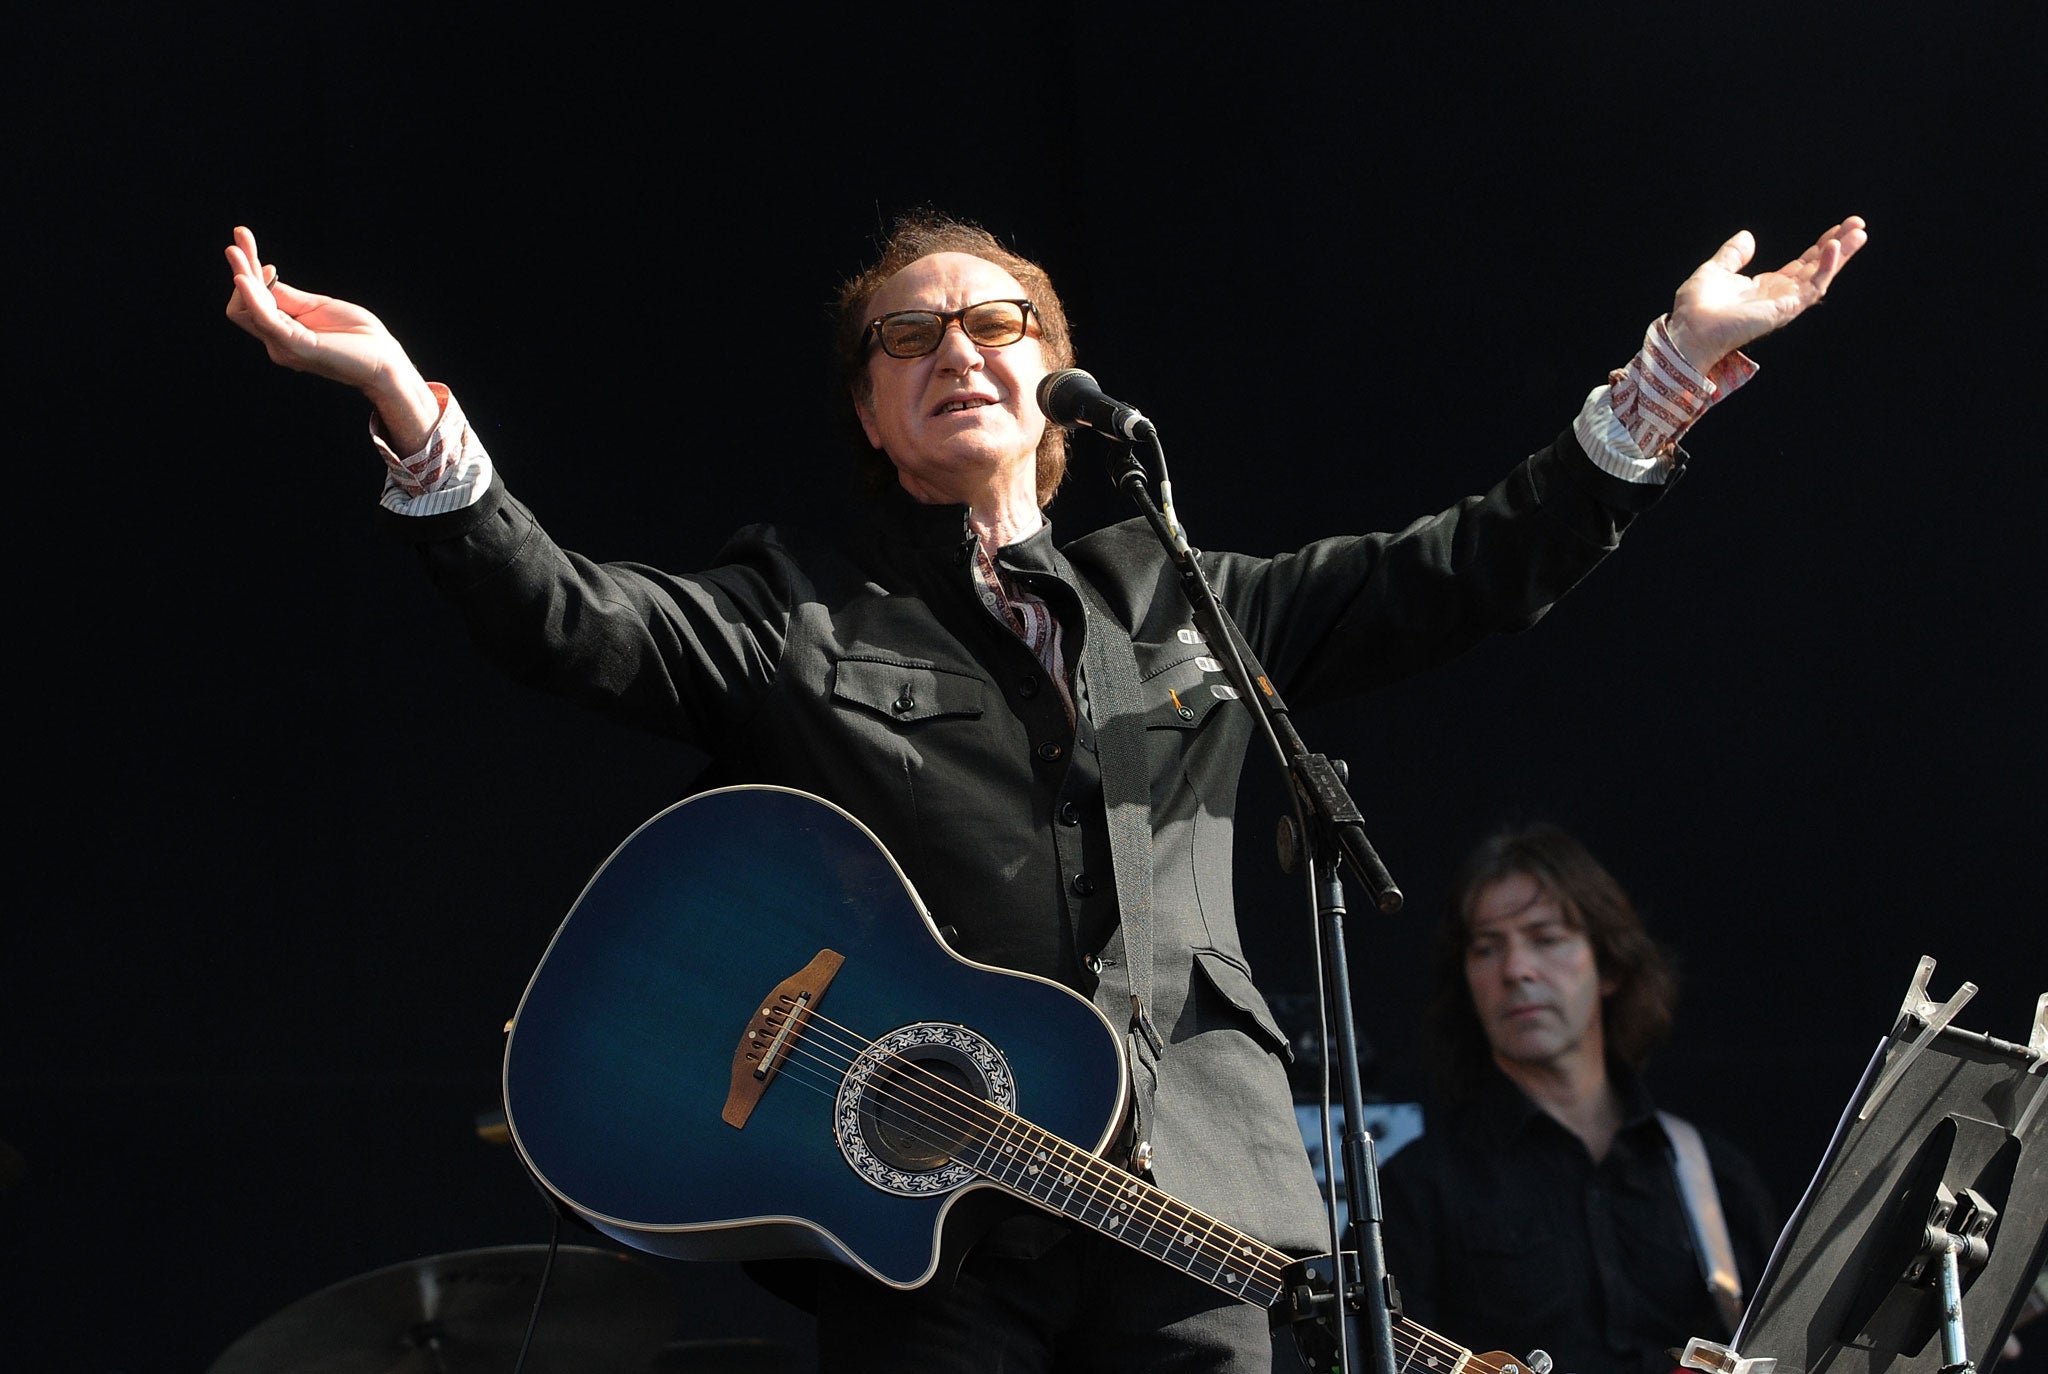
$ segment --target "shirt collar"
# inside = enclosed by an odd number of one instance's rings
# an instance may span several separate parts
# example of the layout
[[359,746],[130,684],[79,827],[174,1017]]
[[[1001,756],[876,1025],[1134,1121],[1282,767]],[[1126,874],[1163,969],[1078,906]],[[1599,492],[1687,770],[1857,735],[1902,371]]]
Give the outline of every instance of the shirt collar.
[[[885,539],[920,552],[970,553],[976,537],[969,522],[969,506],[955,503],[929,504],[918,501],[893,481],[877,493],[876,504],[878,525]],[[1045,519],[1034,533],[997,551],[996,562],[1001,568],[1034,571],[1052,570],[1054,566],[1051,520]]]
[[[1533,1123],[1550,1119],[1540,1106],[1489,1059],[1482,1081],[1468,1099],[1462,1116],[1467,1126],[1504,1141],[1517,1137]],[[1622,1107],[1621,1132],[1631,1132],[1647,1123],[1655,1124],[1656,1106],[1641,1078],[1626,1066],[1610,1059],[1606,1070]]]
[[876,502],[877,525],[885,540],[922,552],[966,552],[975,538],[968,522],[969,508],[964,504],[928,504],[917,501],[896,482],[892,481],[878,492]]

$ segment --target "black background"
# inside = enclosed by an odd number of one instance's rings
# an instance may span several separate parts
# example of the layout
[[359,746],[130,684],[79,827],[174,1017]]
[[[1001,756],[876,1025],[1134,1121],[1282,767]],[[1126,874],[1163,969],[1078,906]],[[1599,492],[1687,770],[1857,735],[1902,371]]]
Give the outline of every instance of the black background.
[[[0,960],[0,1132],[24,1168],[0,1201],[0,1363],[19,1368],[194,1372],[264,1317],[334,1281],[424,1255],[546,1239],[546,1215],[511,1154],[474,1131],[495,1100],[500,1026],[587,874],[640,819],[687,791],[694,759],[496,679],[370,517],[378,479],[355,396],[273,367],[221,317],[229,227],[247,222],[289,280],[376,308],[427,373],[454,386],[511,483],[571,548],[687,568],[746,519],[832,516],[849,492],[846,427],[826,384],[827,301],[895,212],[925,202],[993,226],[1061,283],[1083,365],[1159,423],[1195,542],[1258,551],[1406,521],[1483,486],[1562,427],[1697,262],[1745,226],[1774,266],[1848,212],[1867,217],[1873,240],[1818,313],[1752,349],[1763,375],[1695,431],[1689,479],[1541,626],[1366,702],[1299,717],[1311,744],[1343,759],[1408,909],[1351,921],[1356,990],[1374,1094],[1416,1097],[1429,948],[1449,869],[1478,835],[1515,817],[1558,820],[1607,860],[1681,961],[1688,997],[1651,1080],[1664,1102],[1741,1142],[1789,1209],[1922,954],[1936,957],[1935,993],[1980,984],[1961,1024],[2022,1042],[2048,973],[2038,895],[2037,516],[2039,91],[2021,7],[1788,7],[1734,16],[1652,4],[1393,13],[1363,7],[1057,6],[750,18],[362,4],[345,7],[46,8],[11,25],[13,592],[17,874]],[[1255,757],[1243,801],[1241,904],[1262,981],[1279,996],[1308,990],[1308,921],[1267,840],[1280,791]],[[749,1332],[794,1320],[719,1266],[677,1273],[691,1331]],[[1069,534],[1124,514],[1087,439],[1053,518]]]

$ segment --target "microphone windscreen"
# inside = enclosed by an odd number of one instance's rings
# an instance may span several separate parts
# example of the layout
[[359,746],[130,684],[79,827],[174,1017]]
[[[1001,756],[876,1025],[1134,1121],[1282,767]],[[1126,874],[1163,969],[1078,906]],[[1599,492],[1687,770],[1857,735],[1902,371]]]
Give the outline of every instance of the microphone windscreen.
[[1071,429],[1077,422],[1090,395],[1100,395],[1100,388],[1095,378],[1085,370],[1077,368],[1065,368],[1048,373],[1037,386],[1036,397],[1039,409],[1047,418]]

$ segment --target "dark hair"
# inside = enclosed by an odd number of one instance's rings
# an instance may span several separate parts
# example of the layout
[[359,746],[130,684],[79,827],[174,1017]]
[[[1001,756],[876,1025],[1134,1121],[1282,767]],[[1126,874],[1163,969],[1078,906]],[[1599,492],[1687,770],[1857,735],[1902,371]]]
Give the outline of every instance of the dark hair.
[[[864,341],[872,299],[889,279],[915,261],[939,252],[958,252],[981,258],[1005,270],[1021,284],[1038,318],[1040,343],[1049,371],[1071,366],[1074,358],[1065,310],[1044,268],[1005,247],[994,235],[976,224],[926,209],[908,213],[897,220],[872,264],[842,284],[837,301],[835,352],[841,384],[862,405],[872,397]],[[1039,506],[1048,505],[1064,477],[1067,465],[1068,433],[1063,427],[1048,422],[1037,451],[1036,493]],[[888,457],[863,445],[867,478],[878,487],[894,477]]]
[[1453,1094],[1479,1079],[1481,1069],[1492,1060],[1490,1046],[1473,1005],[1465,965],[1473,909],[1482,890],[1514,874],[1528,876],[1558,903],[1569,923],[1587,935],[1601,979],[1614,987],[1602,1000],[1603,1033],[1609,1057],[1639,1072],[1651,1051],[1669,1035],[1679,988],[1670,958],[1647,933],[1632,901],[1617,881],[1574,836],[1553,825],[1539,823],[1497,832],[1481,842],[1463,861],[1453,881],[1449,913],[1439,929],[1436,990],[1431,1014],[1436,1028],[1433,1049],[1444,1084]]

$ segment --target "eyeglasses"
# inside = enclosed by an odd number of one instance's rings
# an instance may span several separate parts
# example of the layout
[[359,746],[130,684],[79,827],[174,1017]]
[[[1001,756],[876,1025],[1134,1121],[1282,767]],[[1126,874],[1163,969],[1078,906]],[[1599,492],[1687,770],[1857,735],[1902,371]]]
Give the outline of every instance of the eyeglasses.
[[957,321],[970,341],[983,348],[1009,345],[1023,338],[1035,307],[1027,300],[993,300],[974,304],[955,311],[902,310],[883,314],[868,325],[862,348],[876,340],[890,357],[908,359],[926,356],[939,348],[949,324]]

